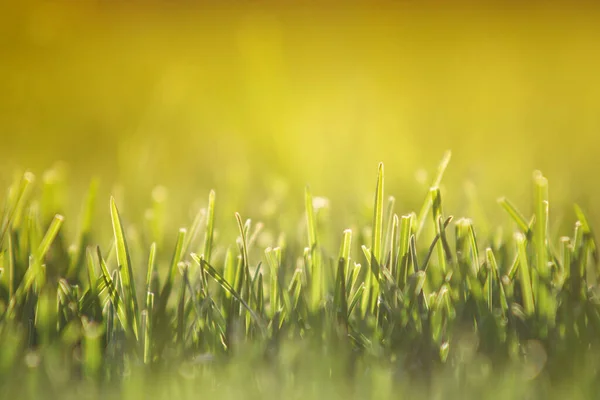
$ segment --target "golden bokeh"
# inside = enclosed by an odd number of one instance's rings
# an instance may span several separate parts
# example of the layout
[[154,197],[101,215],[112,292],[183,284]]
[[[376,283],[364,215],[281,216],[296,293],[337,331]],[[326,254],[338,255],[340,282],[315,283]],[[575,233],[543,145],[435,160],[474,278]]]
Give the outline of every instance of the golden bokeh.
[[581,201],[586,207],[600,201],[597,154],[600,144],[600,12],[591,4],[563,2],[505,6],[462,3],[309,3],[283,6],[272,3],[210,3],[172,2],[145,4],[141,2],[27,2],[0,5],[0,159],[3,181],[18,167],[40,171],[64,160],[75,180],[85,181],[96,174],[108,181],[134,182],[144,194],[157,184],[194,191],[193,196],[203,196],[211,186],[223,190],[234,186],[244,193],[274,177],[285,178],[294,188],[310,183],[316,193],[325,193],[338,202],[373,188],[377,162],[384,160],[391,190],[413,208],[422,197],[411,192],[423,188],[414,179],[422,167],[431,172],[446,149],[454,151],[447,182],[456,185],[454,203],[460,205],[463,181],[474,181],[485,204],[494,207],[494,198],[506,193],[526,205],[533,169],[541,169],[550,179],[551,198],[559,201]]

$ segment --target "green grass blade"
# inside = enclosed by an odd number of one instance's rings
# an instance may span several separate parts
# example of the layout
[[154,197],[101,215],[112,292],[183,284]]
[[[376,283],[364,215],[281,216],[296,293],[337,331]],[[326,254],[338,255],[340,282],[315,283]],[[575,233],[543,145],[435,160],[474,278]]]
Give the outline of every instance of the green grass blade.
[[318,242],[317,227],[312,195],[308,187],[305,188],[305,207],[307,227],[307,233],[308,239],[310,260],[309,264],[310,280],[310,305],[312,310],[316,310],[319,306],[320,302],[323,297],[324,285],[324,275],[322,269],[320,253]]
[[[384,169],[383,162],[379,164],[375,195],[374,200],[374,210],[372,227],[373,235],[372,233],[371,256],[371,260],[375,262],[378,266],[382,266],[382,245],[383,223],[383,206],[384,184]],[[378,280],[380,277],[376,275]]]
[[111,197],[110,203],[111,211],[111,217],[113,228],[113,232],[115,240],[116,250],[118,264],[121,269],[121,278],[126,297],[124,300],[126,304],[126,309],[130,320],[134,335],[138,339],[139,315],[139,308],[135,286],[134,276],[132,266],[122,223],[114,198]]
[[264,325],[261,319],[236,290],[232,287],[230,283],[226,281],[220,273],[204,260],[203,260],[196,254],[192,253],[191,257],[199,266],[206,270],[206,271],[223,289],[231,294],[236,300],[240,302],[250,315],[260,328],[264,329]]
[[150,292],[147,293],[145,316],[144,335],[144,353],[143,351],[144,364],[149,365],[152,361],[152,348],[153,324],[154,295],[154,294]]
[[37,250],[36,255],[37,261],[41,263],[48,252],[52,243],[56,237],[64,221],[64,217],[61,215],[56,215],[52,221]]
[[[105,261],[102,255],[99,247],[97,247],[97,256],[99,264],[101,268],[102,275],[107,289],[110,300],[119,320],[126,332],[132,332],[133,330],[132,322],[129,317],[120,297],[115,280],[109,272]],[[115,276],[118,276],[118,271],[115,271]]]
[[269,247],[265,251],[265,255],[267,259],[267,262],[270,268],[270,290],[269,294],[271,313],[272,318],[279,310],[281,306],[281,299],[280,270],[280,263],[273,249]]
[[581,224],[582,230],[584,234],[590,237],[591,246],[592,250],[592,255],[596,264],[598,268],[597,273],[600,277],[600,263],[596,241],[594,232],[592,229],[588,218],[581,207],[575,203],[574,208],[577,219]]
[[186,317],[185,313],[186,299],[186,288],[190,285],[189,280],[189,263],[183,261],[180,265],[180,270],[182,274],[182,284],[180,288],[180,291],[177,309],[177,318],[176,316],[177,323],[176,334],[176,338],[182,350],[185,348],[185,339]]
[[342,316],[344,322],[347,326],[348,322],[347,318],[348,316],[348,304],[346,284],[350,261],[350,255],[352,232],[350,229],[345,229],[343,236],[342,244],[340,248],[339,258],[336,276],[334,299],[334,306],[339,316]]
[[360,276],[361,264],[359,263],[354,263],[354,266],[351,272],[348,273],[348,281],[346,285],[347,291],[347,295],[348,299],[350,297],[350,293],[353,291],[356,286]]
[[168,300],[170,296],[175,280],[178,270],[178,264],[182,261],[183,253],[183,246],[187,232],[187,230],[182,228],[179,231],[175,248],[172,256],[170,268],[161,292],[160,297],[160,302],[158,306],[159,313],[164,313],[166,309]]
[[414,273],[415,270],[409,271],[410,262],[410,252],[409,254],[412,227],[412,223],[414,219],[412,215],[402,216],[400,224],[399,253],[398,252],[399,262],[397,280],[397,285],[401,290],[405,287],[409,273]]
[[[439,188],[433,186],[430,191],[432,206],[432,213],[435,231],[437,235],[441,238],[443,233],[443,230],[441,224],[442,213],[441,198],[441,193]],[[442,240],[438,240],[437,246],[438,264],[442,274],[446,274],[446,258]]]
[[365,285],[366,284],[362,283],[361,284],[357,289],[352,297],[349,302],[348,311],[348,318],[349,318],[357,304],[363,296],[363,293],[365,289]]
[[240,214],[236,212],[235,215],[238,226],[239,234],[240,232],[242,262],[241,269],[243,276],[242,280],[243,286],[243,291],[240,291],[240,294],[246,293],[249,304],[255,298],[255,294],[253,290],[253,280],[250,271],[248,244],[248,233],[250,229],[250,220],[243,224]]
[[342,245],[340,248],[339,258],[343,258],[345,260],[344,271],[345,276],[348,276],[350,264],[350,257],[352,241],[352,229],[346,229],[343,233],[343,238]]
[[549,277],[548,260],[548,181],[539,171],[534,174],[534,184],[535,188],[534,193],[535,226],[534,233],[534,238],[536,253],[536,268],[541,278],[546,279]]
[[209,198],[208,202],[206,222],[206,228],[204,244],[203,249],[203,255],[205,260],[209,263],[211,262],[214,232],[214,225],[215,199],[216,195],[214,190],[211,190],[209,194]]
[[535,313],[534,294],[533,296],[534,290],[532,286],[531,273],[527,257],[526,244],[526,238],[522,233],[517,233],[515,236],[519,260],[519,269],[518,271],[521,290],[523,298],[523,308],[526,316],[531,317]]
[[[497,262],[492,249],[487,247],[486,252],[486,261],[489,267],[492,278],[496,280],[497,285],[499,292],[501,310],[504,317],[508,314],[508,304],[504,287],[502,284],[500,273]],[[491,288],[490,290],[490,299],[491,297]]]
[[390,244],[389,242],[390,256],[390,272],[396,283],[399,281],[399,264],[398,260],[399,256],[399,250],[398,241],[400,225],[400,221],[398,215],[394,213],[391,223]]
[[[425,201],[418,214],[416,222],[414,235],[418,239],[423,229],[428,214],[431,209],[432,204],[430,200],[430,194],[428,193]],[[431,187],[439,187],[441,183],[444,174],[450,161],[451,157],[451,151],[447,151],[444,155],[438,167],[437,172],[430,186]]]
[[[395,215],[394,213],[395,199],[393,196],[389,196],[385,214],[384,221],[386,221],[385,228],[386,232],[383,243],[382,257],[381,261],[382,265],[387,266],[391,273],[393,267],[392,261],[393,257],[392,252],[394,248],[392,245],[392,238],[394,231],[394,219]],[[386,264],[389,262],[389,265]]]
[[338,261],[338,265],[337,270],[334,297],[333,303],[337,315],[342,317],[342,320],[347,326],[348,306],[346,295],[346,283],[345,266],[346,262],[344,258],[340,257]]
[[534,237],[536,260],[536,270],[534,275],[540,282],[533,282],[533,286],[536,290],[535,294],[536,298],[536,307],[539,315],[548,326],[541,326],[542,335],[546,335],[548,327],[553,326],[556,312],[556,302],[552,297],[550,291],[550,284],[549,250],[548,229],[549,211],[548,188],[548,181],[538,170],[534,175],[534,204],[535,214]]
[[146,283],[146,292],[157,293],[159,284],[158,279],[158,273],[156,269],[156,256],[157,246],[156,242],[153,242],[150,247],[147,270]]
[[382,256],[383,212],[384,178],[384,165],[380,162],[378,170],[377,181],[374,199],[374,207],[372,229],[372,240],[370,252],[370,268],[373,274],[370,284],[370,300],[369,309],[373,312],[375,312],[380,291],[379,286],[381,278]]
[[307,226],[308,244],[311,249],[317,245],[317,237],[316,222],[314,213],[313,200],[312,195],[309,188],[307,186],[305,189],[305,206]]
[[529,224],[526,220],[522,213],[517,209],[515,205],[506,198],[502,197],[502,198],[498,199],[498,203],[502,206],[514,221],[522,232],[528,236],[529,236],[530,232]]
[[[16,277],[16,270],[14,248],[13,244],[12,235],[8,235],[8,240],[7,253],[9,269],[8,277],[9,299],[13,299],[15,292],[15,286],[17,286]],[[0,240],[0,246],[2,244]]]
[[102,326],[95,323],[88,323],[83,325],[84,330],[83,339],[83,366],[84,374],[90,381],[96,381],[101,378],[102,368],[104,362],[102,352],[102,342],[103,330]]
[[0,244],[1,244],[5,234],[11,224],[13,229],[17,229],[20,227],[24,212],[32,189],[32,185],[35,180],[35,176],[30,172],[26,172],[22,178],[16,193],[11,193],[15,195],[10,197],[13,201],[2,230],[2,235],[0,238]]

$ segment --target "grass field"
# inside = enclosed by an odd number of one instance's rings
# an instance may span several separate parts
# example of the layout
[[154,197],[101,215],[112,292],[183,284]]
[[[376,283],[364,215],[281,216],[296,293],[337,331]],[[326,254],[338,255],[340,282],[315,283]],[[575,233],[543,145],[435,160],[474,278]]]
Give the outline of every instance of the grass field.
[[210,5],[27,1],[0,5],[0,354],[0,397],[41,398],[274,398],[593,398],[598,389],[600,331],[599,266],[594,230],[600,224],[597,149],[600,145],[599,10],[584,3],[500,7],[469,4],[406,4]]

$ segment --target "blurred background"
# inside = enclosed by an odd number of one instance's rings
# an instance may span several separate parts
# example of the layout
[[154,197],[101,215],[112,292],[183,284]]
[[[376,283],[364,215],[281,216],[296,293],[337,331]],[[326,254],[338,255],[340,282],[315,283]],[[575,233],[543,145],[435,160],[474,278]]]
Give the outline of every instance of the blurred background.
[[475,5],[455,2],[307,2],[301,3],[235,2],[23,1],[0,4],[0,181],[9,182],[14,172],[29,169],[38,174],[57,165],[67,176],[76,204],[91,178],[100,177],[104,191],[122,196],[128,204],[147,204],[156,185],[166,186],[175,217],[187,221],[187,208],[214,187],[227,217],[236,209],[260,219],[255,205],[274,196],[289,199],[279,209],[301,207],[303,186],[309,184],[316,195],[327,196],[339,216],[372,199],[378,162],[385,162],[388,194],[396,195],[399,213],[407,213],[422,203],[430,179],[445,150],[452,150],[453,157],[445,179],[448,214],[472,214],[466,182],[474,183],[487,221],[507,221],[494,200],[507,194],[529,215],[532,170],[539,169],[549,178],[552,205],[560,216],[564,206],[577,200],[599,222],[600,76],[600,12],[591,2],[542,2]]

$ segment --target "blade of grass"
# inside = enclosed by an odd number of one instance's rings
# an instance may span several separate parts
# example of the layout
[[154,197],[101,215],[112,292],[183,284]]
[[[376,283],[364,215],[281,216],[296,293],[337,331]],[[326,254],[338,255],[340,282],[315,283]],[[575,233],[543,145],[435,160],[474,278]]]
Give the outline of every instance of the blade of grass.
[[312,310],[316,310],[323,296],[323,277],[320,254],[318,247],[318,242],[316,220],[314,211],[313,198],[309,188],[306,186],[305,193],[305,204],[309,250],[310,260],[309,266],[310,278],[310,305]]
[[382,258],[381,260],[382,266],[386,266],[391,272],[393,267],[392,266],[392,259],[393,257],[392,252],[394,248],[392,245],[392,238],[394,227],[394,213],[395,199],[393,196],[389,196],[385,214],[384,221],[386,221],[385,228],[386,233],[383,241]]
[[404,289],[409,273],[414,273],[415,270],[409,271],[409,264],[410,252],[409,254],[412,227],[412,223],[414,219],[412,215],[402,216],[400,226],[399,251],[399,269],[397,277],[397,285],[400,289]]
[[181,228],[179,231],[175,248],[172,256],[171,263],[168,274],[160,294],[159,304],[157,305],[157,309],[160,314],[164,314],[166,310],[168,301],[173,287],[178,270],[178,265],[182,259],[183,245],[187,233],[187,229]]
[[[110,300],[113,307],[119,320],[126,332],[132,332],[133,328],[132,323],[120,298],[115,280],[109,272],[105,261],[102,256],[100,248],[98,246],[96,250],[98,260],[106,286]],[[118,271],[114,271],[116,276],[118,276]]]
[[[417,217],[414,235],[418,239],[421,233],[425,223],[428,214],[431,208],[432,204],[430,200],[430,195],[428,192],[426,199],[419,212]],[[431,187],[439,187],[441,183],[444,174],[450,161],[451,157],[451,151],[447,151],[444,155],[438,167],[437,172],[430,186]]]
[[192,253],[191,256],[194,261],[201,267],[205,269],[208,274],[226,291],[230,293],[237,301],[239,301],[248,312],[257,325],[264,331],[265,328],[262,320],[261,319],[236,290],[232,287],[230,283],[225,280],[222,275],[209,264],[205,261],[201,259],[198,255]]
[[526,220],[522,213],[516,208],[514,204],[504,197],[498,199],[498,203],[504,208],[514,221],[517,225],[520,230],[528,237],[530,236],[530,231],[529,224]]
[[144,364],[149,365],[152,361],[152,347],[153,325],[154,294],[148,291],[146,301],[146,310],[144,310],[146,316],[145,320],[144,339]]
[[[435,227],[435,231],[437,236],[442,237],[443,230],[441,224],[440,224],[442,216],[441,199],[441,193],[438,187],[432,187],[430,191],[432,206],[432,212],[433,220]],[[445,252],[441,239],[437,244],[438,264],[442,274],[443,275],[447,272]]]
[[379,296],[379,285],[382,278],[381,274],[382,258],[382,245],[383,223],[383,206],[384,184],[384,165],[380,162],[378,170],[377,181],[374,199],[374,210],[372,228],[372,239],[370,255],[370,265],[373,276],[371,281],[370,296],[370,307],[371,312],[375,312],[377,305],[377,300]]
[[209,194],[209,198],[208,202],[206,224],[206,229],[203,250],[202,254],[205,260],[209,263],[211,262],[214,232],[214,221],[215,203],[215,199],[216,195],[214,190],[211,190]]
[[110,203],[112,224],[116,247],[116,252],[118,264],[121,269],[121,279],[126,296],[125,300],[125,308],[127,312],[135,338],[138,339],[139,315],[139,309],[132,266],[122,223],[116,204],[115,199],[111,196]]
[[523,298],[523,308],[526,316],[531,317],[535,312],[535,306],[533,294],[535,290],[532,288],[531,273],[527,259],[526,242],[526,237],[521,233],[515,233],[515,239],[517,244],[517,248],[519,260],[519,270],[518,268],[520,286]]
[[159,284],[158,279],[158,273],[156,270],[156,256],[157,246],[156,242],[153,242],[150,247],[147,270],[146,285],[146,292],[158,293],[158,288]]

